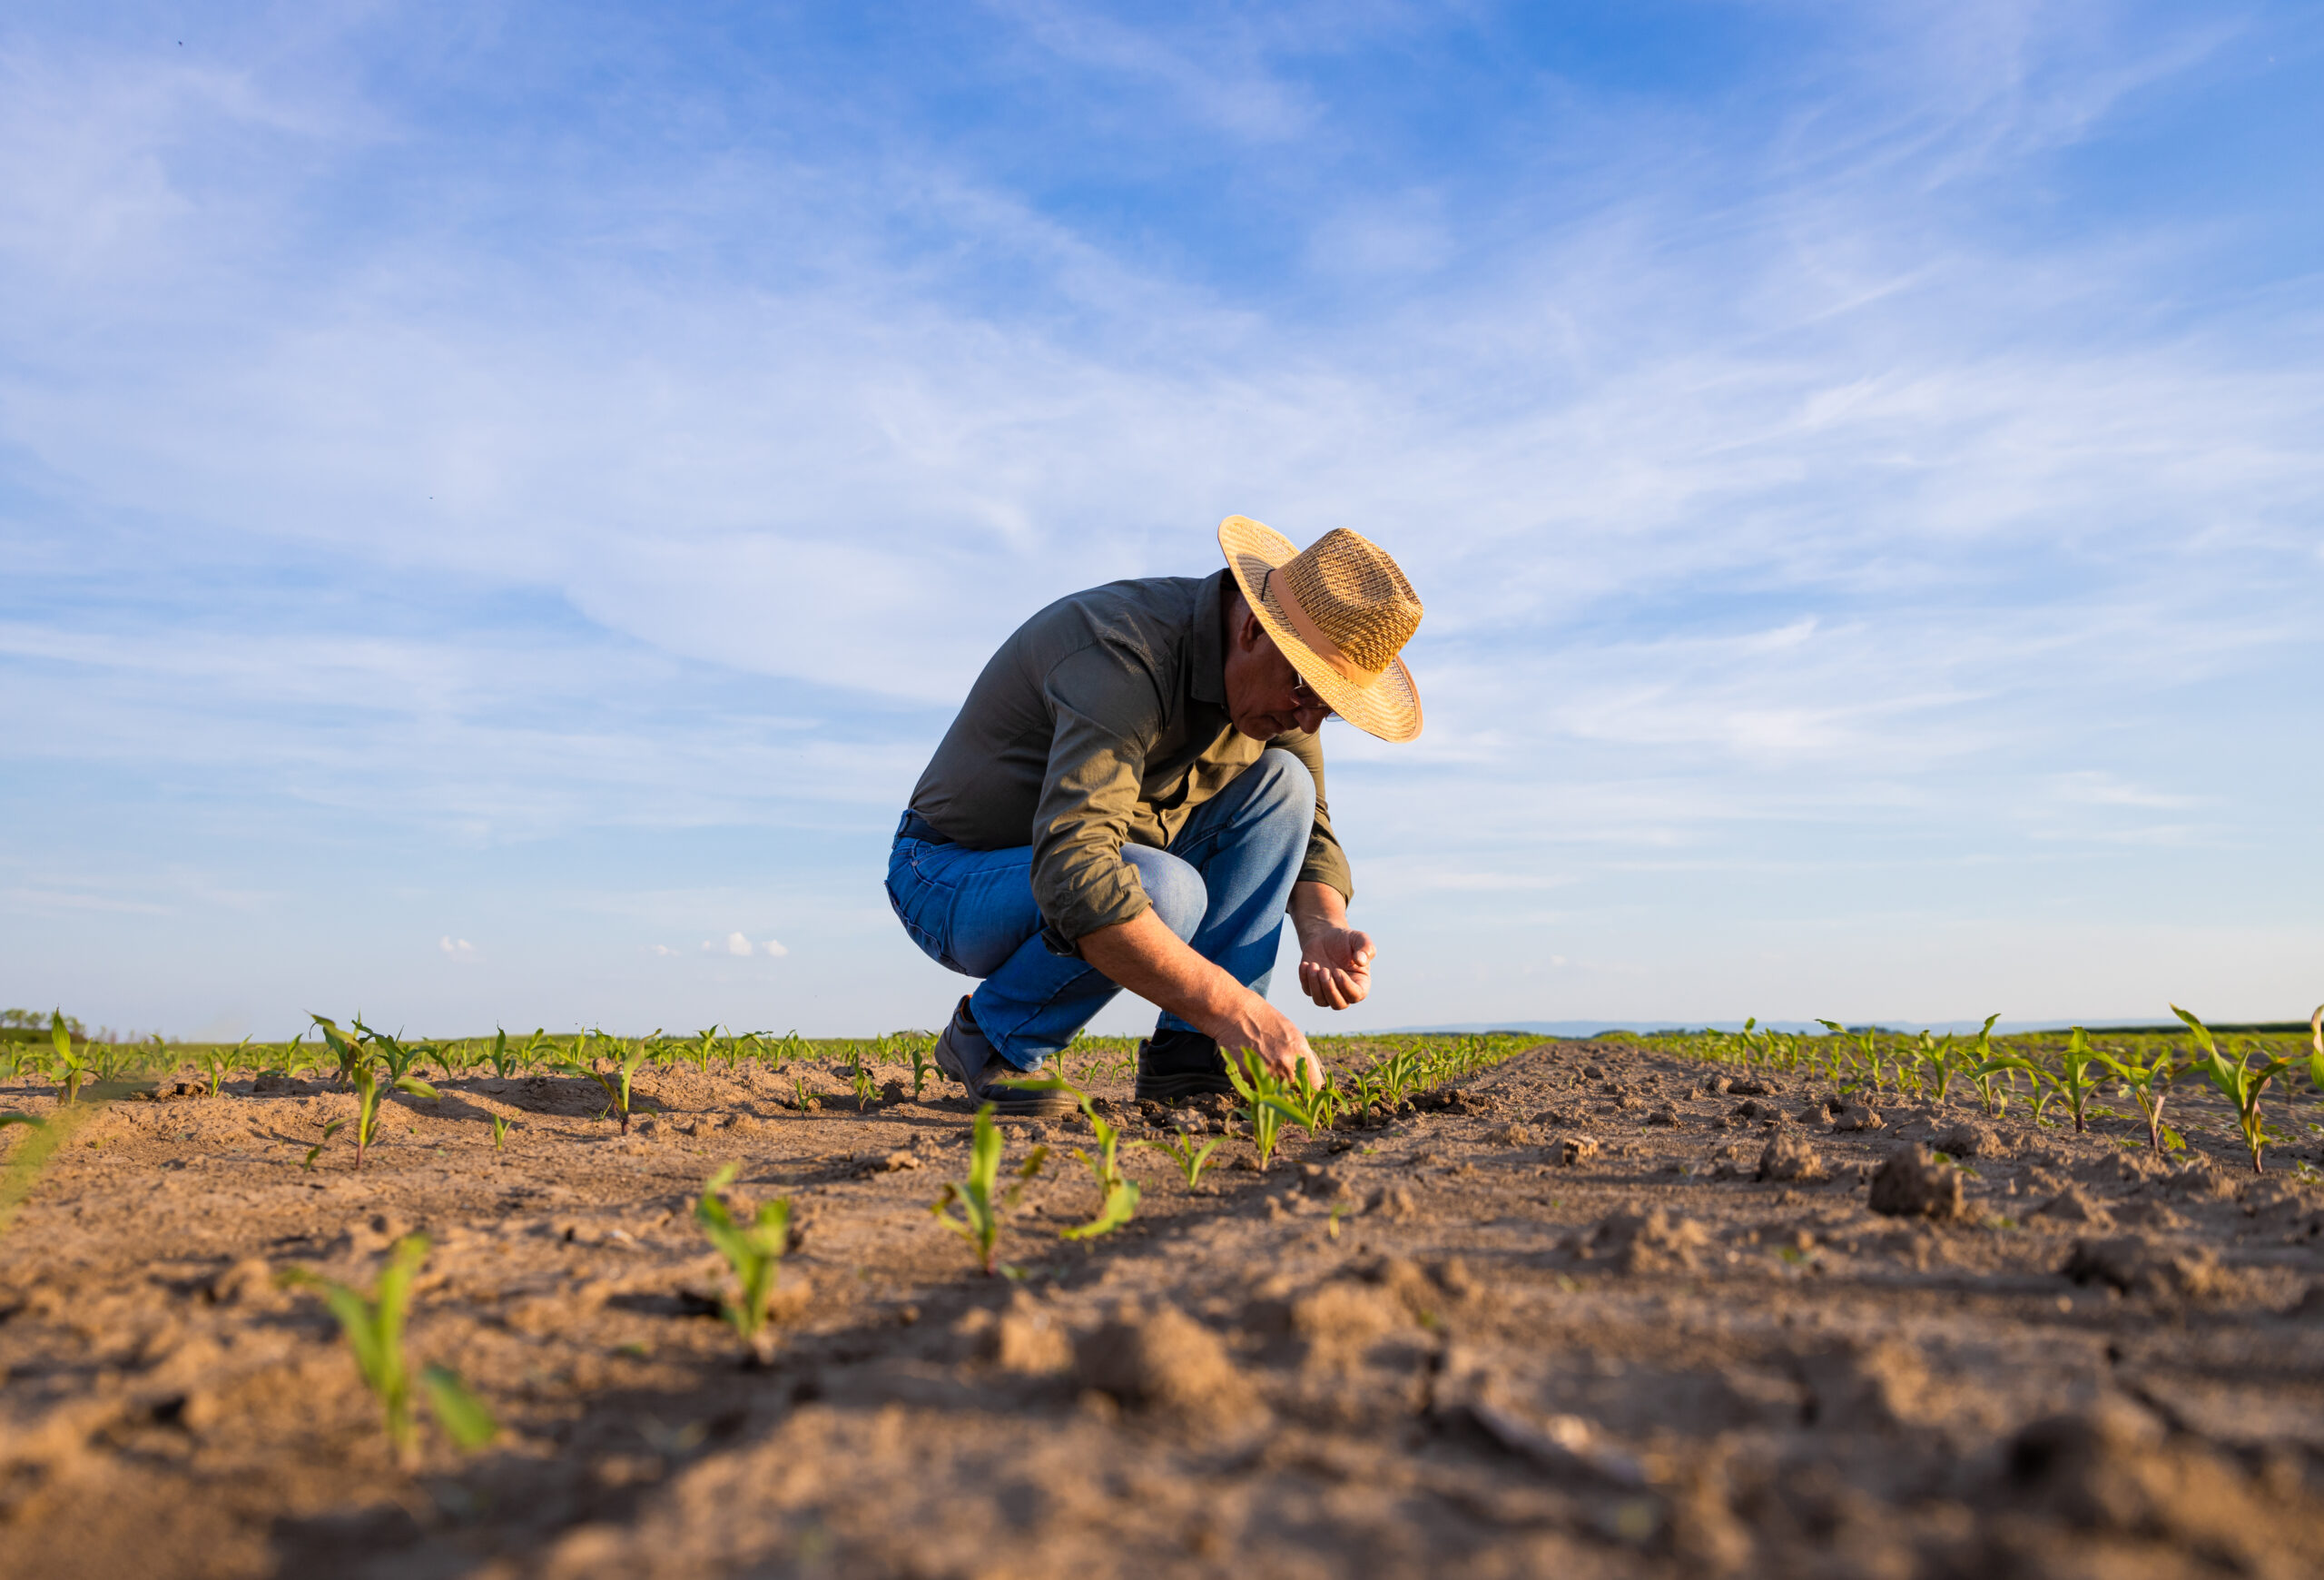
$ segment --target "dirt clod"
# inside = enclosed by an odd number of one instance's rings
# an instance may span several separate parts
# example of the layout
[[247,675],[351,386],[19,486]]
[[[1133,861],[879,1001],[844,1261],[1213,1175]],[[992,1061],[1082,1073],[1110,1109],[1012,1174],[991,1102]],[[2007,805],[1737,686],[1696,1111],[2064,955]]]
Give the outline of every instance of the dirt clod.
[[2036,1216],[2062,1224],[2085,1225],[2101,1228],[2109,1226],[2112,1220],[2105,1208],[2092,1198],[2078,1186],[2068,1184],[2036,1211]]
[[1771,1137],[1761,1152],[1755,1177],[1762,1180],[1815,1182],[1827,1178],[1827,1167],[1811,1143],[1797,1131],[1784,1130]]
[[1245,1397],[1236,1368],[1218,1336],[1174,1308],[1164,1304],[1149,1311],[1127,1312],[1109,1320],[1078,1340],[1073,1348],[1077,1380],[1127,1405],[1160,1409],[1187,1416],[1216,1418],[1236,1414]]
[[1958,1170],[1935,1160],[1926,1149],[1916,1144],[1896,1150],[1876,1170],[1871,1179],[1867,1204],[1872,1211],[1890,1216],[1948,1220],[1961,1217],[1964,1202],[1962,1178]]
[[1645,1213],[1620,1213],[1600,1223],[1586,1247],[1591,1256],[1604,1258],[1624,1271],[1641,1272],[1691,1269],[1709,1238],[1700,1223],[1655,1209]]
[[2220,1292],[2224,1281],[2216,1255],[2207,1248],[2178,1248],[2141,1234],[2076,1242],[2063,1271],[2079,1283],[2099,1282],[2128,1293],[2201,1298]]
[[1992,1158],[2001,1153],[2001,1144],[1997,1132],[1990,1126],[1974,1121],[1959,1121],[1942,1128],[1934,1138],[1935,1149],[1955,1158]]

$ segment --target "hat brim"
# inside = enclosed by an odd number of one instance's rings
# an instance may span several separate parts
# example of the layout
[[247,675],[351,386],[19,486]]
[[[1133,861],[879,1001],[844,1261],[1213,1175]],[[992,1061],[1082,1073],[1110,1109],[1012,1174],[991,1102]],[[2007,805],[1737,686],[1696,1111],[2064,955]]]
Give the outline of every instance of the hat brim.
[[1294,627],[1276,597],[1268,574],[1299,552],[1290,541],[1263,524],[1240,516],[1230,516],[1221,522],[1217,535],[1230,571],[1261,625],[1307,685],[1329,705],[1335,715],[1381,740],[1402,744],[1422,733],[1423,711],[1413,677],[1399,656],[1370,686],[1351,683],[1311,648]]

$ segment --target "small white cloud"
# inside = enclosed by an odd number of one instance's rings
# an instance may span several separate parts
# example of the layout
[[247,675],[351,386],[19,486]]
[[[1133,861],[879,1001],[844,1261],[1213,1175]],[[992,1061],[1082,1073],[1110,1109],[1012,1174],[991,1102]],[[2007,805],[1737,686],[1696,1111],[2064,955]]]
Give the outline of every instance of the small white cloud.
[[439,949],[446,956],[457,960],[467,960],[475,958],[474,946],[467,939],[456,939],[448,935],[439,938]]
[[666,957],[674,955],[679,952],[666,945],[658,943],[652,946],[650,952],[660,957]]
[[764,951],[769,956],[778,958],[786,956],[789,952],[786,946],[777,940],[770,939],[763,944]]
[[735,932],[729,934],[724,946],[727,953],[735,956],[747,956],[753,953],[753,944],[743,933]]

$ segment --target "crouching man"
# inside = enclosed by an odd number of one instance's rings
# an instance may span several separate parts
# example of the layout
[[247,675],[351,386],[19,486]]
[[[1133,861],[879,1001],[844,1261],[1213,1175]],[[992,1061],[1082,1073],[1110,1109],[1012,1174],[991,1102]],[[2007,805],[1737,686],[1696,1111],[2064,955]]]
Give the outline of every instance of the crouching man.
[[1343,1010],[1367,995],[1374,945],[1345,923],[1351,873],[1328,817],[1319,728],[1334,714],[1386,741],[1412,740],[1423,723],[1416,689],[1398,653],[1422,619],[1422,604],[1393,559],[1357,533],[1335,528],[1303,552],[1262,524],[1230,516],[1218,529],[1227,568],[1208,577],[1122,580],[1067,597],[1033,615],[989,661],[914,791],[891,847],[886,892],[912,941],[940,964],[981,982],[959,1005],[933,1052],[941,1071],[1005,1115],[1062,1112],[1065,1095],[998,1084],[1039,1069],[1124,987],[1161,1009],[1155,1033],[1139,1047],[1136,1096],[1164,1101],[1232,1091],[1220,1049],[1253,1050],[1279,1073],[1320,1072],[1301,1031],[1265,998],[1286,912],[1301,942],[1300,986],[1316,1005]]

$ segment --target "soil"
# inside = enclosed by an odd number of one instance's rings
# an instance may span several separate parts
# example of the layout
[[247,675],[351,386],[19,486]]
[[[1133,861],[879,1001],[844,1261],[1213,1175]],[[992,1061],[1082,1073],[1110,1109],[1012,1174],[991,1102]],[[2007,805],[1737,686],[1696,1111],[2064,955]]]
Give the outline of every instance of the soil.
[[[1009,1219],[1000,1254],[1016,1276],[987,1278],[928,1207],[966,1164],[967,1110],[938,1088],[857,1109],[837,1077],[804,1072],[821,1111],[792,1111],[792,1075],[647,1072],[632,1135],[596,1117],[603,1097],[568,1078],[447,1081],[438,1103],[398,1097],[359,1175],[342,1131],[308,1170],[300,1160],[353,1097],[300,1081],[113,1102],[71,1135],[0,1241],[0,1575],[205,1576],[1889,1575],[2310,1575],[2324,1572],[2324,1199],[2281,1167],[2259,1179],[2230,1155],[2165,1166],[2126,1146],[2123,1124],[2084,1138],[1965,1108],[1837,1104],[1797,1075],[1763,1075],[1748,1097],[1723,1090],[1727,1071],[1625,1042],[1549,1042],[1404,1118],[1285,1143],[1267,1171],[1230,1135],[1196,1192],[1157,1150],[1126,1154],[1144,1196],[1128,1228],[1088,1243],[1056,1238],[1097,1210],[1078,1123],[1009,1127],[1009,1165],[1042,1139],[1056,1154]],[[394,1239],[418,1229],[432,1239],[409,1328],[412,1358],[458,1369],[498,1415],[501,1438],[471,1457],[426,1428],[416,1464],[399,1464],[322,1302],[274,1279],[291,1266],[369,1287]],[[796,1207],[772,1353],[754,1358],[714,1313],[728,1279],[690,1216],[696,1190],[727,1160],[742,1201],[788,1194]],[[0,1088],[0,1108],[53,1113],[45,1088]],[[1118,1081],[1101,1084],[1138,1137],[1154,1136]],[[515,1122],[496,1152],[488,1116]]]

